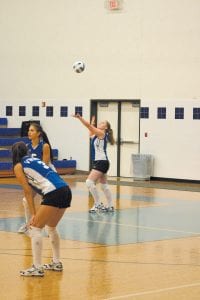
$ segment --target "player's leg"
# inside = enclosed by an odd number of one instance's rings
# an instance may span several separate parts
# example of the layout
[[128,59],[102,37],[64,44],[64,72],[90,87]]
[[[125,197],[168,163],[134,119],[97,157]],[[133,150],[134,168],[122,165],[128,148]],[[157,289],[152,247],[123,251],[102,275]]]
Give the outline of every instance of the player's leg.
[[[32,249],[33,259],[33,264],[32,268],[19,272],[23,276],[44,276],[44,272],[42,262],[42,230],[46,224],[50,227],[56,227],[58,223],[63,215],[66,209],[66,208],[59,209],[59,208],[51,206],[45,205],[41,205],[38,210],[29,230],[29,235],[31,238]],[[58,240],[59,242],[59,237],[53,229],[53,236],[51,231],[51,237],[54,241],[54,253],[59,253],[59,250],[60,246]]]
[[[51,243],[52,253],[52,262],[48,264],[43,264],[44,269],[49,270],[57,271],[61,271],[63,270],[63,266],[61,261],[60,260],[60,238],[56,227],[58,223],[62,217],[65,212],[66,208],[56,208],[56,210],[53,209],[54,213],[51,213],[51,206],[45,206],[44,204],[45,209],[46,207],[48,208],[44,210],[46,215],[46,211],[50,213],[49,217],[46,223],[46,227],[49,238]],[[40,210],[40,214],[44,212]]]
[[98,191],[96,185],[96,183],[102,175],[102,173],[100,171],[92,169],[86,181],[86,185],[88,188],[88,189],[93,197],[94,201],[94,206],[88,211],[92,212],[95,212],[99,209],[101,205]]
[[59,209],[51,218],[48,222],[46,226],[46,229],[51,243],[52,253],[52,262],[43,266],[45,270],[61,271],[63,270],[63,266],[61,261],[60,260],[60,239],[59,234],[56,227],[58,220],[60,220],[63,215],[65,211],[65,209]]
[[[60,249],[59,236],[56,230],[56,226],[62,217],[67,207],[70,207],[71,203],[72,195],[69,186],[64,186],[64,187],[47,194],[43,197],[41,204],[36,212],[35,216],[31,219],[29,229],[29,235],[31,238],[33,258],[33,267],[24,271],[19,272],[23,276],[44,276],[44,268],[41,261],[42,257],[42,230],[46,224],[49,228],[50,240],[51,238],[53,249],[53,256],[57,262],[59,259],[60,253]],[[58,271],[58,270],[58,265],[54,270]],[[60,267],[59,271],[61,271]]]
[[106,174],[102,174],[102,175],[99,180],[99,181],[101,184],[101,188],[106,198],[107,202],[107,206],[105,207],[105,211],[112,212],[114,211],[114,209],[112,197],[111,190],[110,192],[109,186],[107,182],[107,176]]
[[[27,225],[31,217],[30,211],[29,208],[28,203],[25,197],[23,197],[22,201],[24,209],[25,217],[25,223],[22,224],[18,230],[18,233],[26,233],[28,228],[27,229]],[[34,198],[36,194],[36,192],[32,191],[33,197]]]

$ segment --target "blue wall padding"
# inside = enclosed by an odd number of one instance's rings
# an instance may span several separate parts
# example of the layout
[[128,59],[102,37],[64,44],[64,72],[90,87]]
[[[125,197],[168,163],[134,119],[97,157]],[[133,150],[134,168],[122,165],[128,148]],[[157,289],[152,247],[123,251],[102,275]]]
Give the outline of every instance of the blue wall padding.
[[20,128],[19,128],[0,128],[0,136],[19,136],[20,138],[21,130]]
[[6,125],[7,127],[8,122],[7,118],[0,118],[0,125]]
[[53,163],[56,168],[76,168],[76,160],[57,160],[59,161],[54,161]]
[[20,137],[22,138],[1,138],[0,141],[0,146],[2,147],[7,146],[11,146],[15,143],[21,141],[25,142],[26,144],[29,140],[29,139],[25,137]]

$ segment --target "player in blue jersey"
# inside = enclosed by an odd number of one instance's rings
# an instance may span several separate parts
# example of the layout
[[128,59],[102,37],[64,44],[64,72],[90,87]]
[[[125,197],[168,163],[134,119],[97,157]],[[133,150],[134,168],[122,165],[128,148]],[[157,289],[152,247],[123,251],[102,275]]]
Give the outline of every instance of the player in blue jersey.
[[[44,276],[44,269],[58,271],[62,271],[63,267],[60,261],[60,241],[56,226],[64,214],[67,207],[70,207],[72,197],[70,188],[64,180],[46,164],[37,158],[33,158],[28,155],[28,149],[24,142],[19,142],[14,144],[12,148],[13,166],[15,175],[22,187],[30,210],[31,216],[28,226],[28,234],[31,238],[33,261],[33,266],[26,270],[20,271],[20,276]],[[45,225],[51,242],[53,257],[51,263],[42,265],[42,230]],[[42,201],[37,211],[35,207],[32,191],[32,188],[42,195]]]
[[47,135],[41,126],[37,123],[34,123],[34,122],[30,124],[28,132],[28,137],[30,141],[27,145],[29,152],[32,157],[36,157],[42,160],[43,161],[53,169],[55,170],[55,168],[53,165],[53,155],[51,146],[48,138]]
[[[92,212],[96,212],[100,210],[107,212],[113,212],[114,210],[113,204],[112,197],[107,181],[107,177],[106,175],[109,168],[109,161],[107,155],[107,145],[108,141],[112,146],[114,144],[113,131],[109,122],[105,121],[100,122],[96,128],[95,125],[95,119],[93,116],[91,123],[82,118],[78,113],[72,117],[78,118],[84,126],[88,129],[90,133],[91,143],[91,149],[92,169],[86,181],[87,186],[94,199],[94,206],[88,211]],[[98,192],[96,186],[97,182],[101,183],[101,187],[104,193],[107,200],[107,205],[105,206],[101,203]]]
[[[28,130],[28,137],[30,141],[27,144],[29,154],[33,157],[39,158],[43,161],[55,171],[56,171],[54,166],[53,163],[53,158],[52,149],[48,138],[47,135],[41,126],[37,123],[31,123]],[[27,229],[26,226],[30,218],[30,214],[27,202],[25,196],[23,199],[23,203],[25,214],[25,216],[26,222],[21,225],[18,231],[18,233],[25,233]]]

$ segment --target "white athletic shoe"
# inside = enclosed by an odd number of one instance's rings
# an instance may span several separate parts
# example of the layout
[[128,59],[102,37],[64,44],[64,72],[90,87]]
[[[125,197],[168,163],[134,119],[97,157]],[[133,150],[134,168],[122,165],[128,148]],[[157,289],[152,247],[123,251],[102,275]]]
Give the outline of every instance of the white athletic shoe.
[[22,224],[18,230],[18,233],[26,233],[26,232],[28,229],[27,224],[25,223],[23,224]]
[[34,265],[30,268],[25,270],[20,271],[20,275],[22,276],[29,277],[35,276],[39,277],[43,277],[44,275],[44,271],[43,267],[38,267],[37,269]]
[[105,208],[103,204],[104,203],[99,203],[101,204],[95,205],[88,211],[91,213],[95,213],[99,211],[103,211]]
[[98,207],[94,205],[90,210],[89,208],[89,212],[92,213],[96,213],[98,211]]
[[114,207],[112,206],[110,207],[105,207],[105,212],[114,212]]
[[98,209],[101,211],[104,211],[105,209],[105,207],[103,203],[101,203],[98,205]]
[[56,263],[52,261],[52,262],[48,264],[44,264],[43,267],[45,270],[61,271],[63,271],[63,266],[61,262],[57,263]]

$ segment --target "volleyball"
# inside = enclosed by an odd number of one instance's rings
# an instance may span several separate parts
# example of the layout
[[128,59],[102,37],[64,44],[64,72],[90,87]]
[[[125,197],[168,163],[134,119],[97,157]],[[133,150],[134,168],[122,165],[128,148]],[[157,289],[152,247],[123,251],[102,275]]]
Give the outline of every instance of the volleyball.
[[84,62],[80,61],[76,61],[73,65],[73,68],[76,73],[80,73],[84,71],[85,67],[85,66]]

